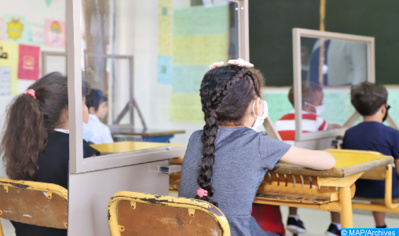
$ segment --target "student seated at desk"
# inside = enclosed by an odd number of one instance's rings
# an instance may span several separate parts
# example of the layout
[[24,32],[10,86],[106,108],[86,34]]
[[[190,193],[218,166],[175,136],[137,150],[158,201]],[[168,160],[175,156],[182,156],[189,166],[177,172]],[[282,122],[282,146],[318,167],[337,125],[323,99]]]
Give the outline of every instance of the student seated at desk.
[[[40,182],[53,183],[68,189],[69,163],[69,131],[67,78],[58,73],[51,73],[33,83],[25,93],[17,96],[8,109],[5,131],[1,144],[1,151],[6,168],[6,172],[9,178],[19,180],[31,180]],[[67,230],[42,227],[15,222],[11,222],[15,228],[16,235],[45,236],[67,235]],[[86,141],[82,140],[84,157],[88,157],[99,155],[98,151],[90,147]],[[88,110],[84,103],[85,101],[85,96],[89,90],[87,85],[83,83],[82,91],[83,99],[83,122],[88,122]]]
[[228,219],[232,235],[276,235],[262,229],[251,215],[253,202],[259,187],[267,170],[273,169],[280,160],[284,162],[319,170],[329,169],[335,167],[335,158],[327,152],[307,150],[295,147],[269,137],[263,132],[256,131],[263,123],[268,114],[267,103],[261,100],[261,88],[263,77],[259,71],[252,68],[252,64],[241,60],[229,61],[229,65],[223,67],[220,62],[211,66],[211,70],[206,73],[201,83],[200,94],[202,106],[206,123],[203,130],[196,131],[190,137],[183,163],[179,193],[180,197],[196,198],[210,202],[219,207]]
[[90,129],[95,133],[89,141],[95,144],[112,143],[114,142],[111,133],[110,128],[101,121],[101,119],[104,119],[107,114],[108,110],[107,102],[107,98],[101,90],[96,89],[92,89],[86,98],[86,104],[89,110],[89,118],[88,125]]
[[[392,183],[392,197],[399,197],[399,169],[397,168],[399,165],[399,131],[383,124],[388,114],[388,110],[390,107],[387,103],[387,98],[388,94],[386,88],[382,85],[366,82],[351,87],[351,102],[355,109],[363,116],[363,122],[347,130],[343,140],[343,149],[349,149],[375,151],[379,152],[385,155],[393,156],[395,160],[395,164],[396,168],[393,168]],[[360,197],[373,198],[384,198],[385,182],[382,180],[370,180],[360,179],[356,181],[356,190],[355,195]],[[381,212],[373,212],[374,219],[377,228],[385,228],[385,213]]]
[[[335,124],[328,124],[327,121],[320,117],[324,111],[324,106],[323,102],[324,94],[323,90],[319,84],[308,82],[303,82],[301,87],[302,91],[302,128],[303,132],[314,132],[337,128],[342,128],[342,126]],[[296,130],[295,119],[295,111],[294,109],[280,118],[275,124],[276,128],[284,142],[295,146],[295,134]],[[289,207],[289,216],[287,220],[287,229],[294,234],[306,233],[306,230],[297,213],[298,208],[294,207]],[[327,230],[326,234],[333,236],[336,235],[340,235],[340,217],[338,213],[331,212],[332,222]],[[294,90],[292,86],[289,91],[288,98],[294,108]]]

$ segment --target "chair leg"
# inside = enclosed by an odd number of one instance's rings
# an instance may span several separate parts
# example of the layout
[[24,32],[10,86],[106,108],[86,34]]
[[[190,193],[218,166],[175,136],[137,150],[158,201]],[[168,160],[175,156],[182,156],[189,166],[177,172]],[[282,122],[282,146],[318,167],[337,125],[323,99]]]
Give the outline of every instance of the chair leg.
[[4,236],[2,227],[1,220],[0,221],[0,236]]

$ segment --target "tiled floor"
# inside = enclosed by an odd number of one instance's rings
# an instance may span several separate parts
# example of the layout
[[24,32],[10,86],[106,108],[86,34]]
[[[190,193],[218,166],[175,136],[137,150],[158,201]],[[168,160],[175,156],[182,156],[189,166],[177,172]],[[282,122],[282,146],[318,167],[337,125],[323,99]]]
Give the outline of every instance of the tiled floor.
[[[330,223],[330,213],[321,211],[301,208],[298,212],[302,221],[303,221],[307,230],[307,234],[301,234],[301,236],[320,236],[324,234]],[[353,214],[354,223],[354,227],[374,227],[374,221],[371,212],[357,212]],[[386,223],[388,227],[395,228],[399,227],[399,215],[391,215],[386,218]],[[14,229],[9,222],[5,220],[1,220],[5,236],[15,236]],[[288,212],[288,207],[281,207],[282,216],[284,222],[286,221]],[[290,236],[293,234],[286,232],[286,236]]]
[[[319,236],[324,235],[324,233],[327,229],[330,223],[330,213],[317,210],[302,208],[298,210],[298,213],[305,226],[307,230],[307,234],[301,234],[301,236]],[[371,212],[361,211],[356,211],[353,215],[353,226],[356,228],[368,228],[375,227],[374,219]],[[398,215],[390,215],[386,217],[386,223],[388,227],[393,228],[399,228],[399,220]],[[288,212],[288,207],[281,207],[281,211],[284,224],[287,218]],[[291,236],[292,234],[286,230],[286,236]]]

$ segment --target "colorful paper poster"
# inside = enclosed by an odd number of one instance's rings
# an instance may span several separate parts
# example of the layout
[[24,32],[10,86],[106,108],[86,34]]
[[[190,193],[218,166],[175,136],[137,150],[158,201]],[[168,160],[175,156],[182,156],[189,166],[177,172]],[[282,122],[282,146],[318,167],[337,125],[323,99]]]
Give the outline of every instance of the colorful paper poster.
[[45,45],[49,47],[54,47],[61,48],[65,47],[65,38],[66,34],[65,23],[64,21],[60,21],[47,19],[46,21],[45,19]]
[[171,61],[172,61],[170,56],[166,56],[160,55],[158,57],[158,83],[161,84],[171,84],[171,80],[172,72],[171,73],[172,68]]
[[0,16],[0,41],[4,40],[4,31],[5,33],[4,25],[4,21],[3,17]]
[[[17,77],[18,69],[18,60],[19,50],[18,43],[13,42],[1,41],[0,42],[0,67],[5,67],[9,68],[10,72],[10,85],[11,95],[16,95],[18,92],[18,81]],[[5,70],[9,70],[7,69],[2,69]]]
[[159,0],[158,5],[158,54],[162,55],[171,56],[171,21],[171,4],[171,0]]
[[32,80],[36,80],[39,78],[40,74],[40,47],[34,46],[24,45],[20,44],[19,47],[19,57],[18,74],[18,78],[21,79]]
[[6,34],[5,35],[5,40],[16,42],[28,43],[27,37],[27,33],[25,17],[20,16],[16,15],[5,15],[4,18]]
[[171,110],[171,121],[204,123],[199,94],[200,85],[204,75],[209,69],[209,65],[217,61],[227,61],[228,57],[229,34],[228,33],[229,26],[228,21],[229,17],[228,5],[213,7],[194,7],[182,9],[177,9],[173,11],[172,36],[172,85]]
[[172,93],[177,94],[199,94],[200,85],[204,75],[209,69],[209,66],[173,66],[172,73]]
[[171,94],[171,105],[170,120],[180,122],[185,122],[204,123],[204,118],[203,113],[201,107],[201,103],[199,94]]
[[49,7],[52,5],[52,0],[45,0],[46,6]]
[[9,67],[1,67],[0,65],[0,95],[10,95],[11,93],[11,68]]
[[174,10],[173,15],[173,36],[190,36],[207,35],[205,36],[214,35],[228,35],[228,31],[229,27],[228,22],[229,14],[228,9],[228,5],[222,5],[224,6],[208,7],[195,7],[179,9]]
[[210,36],[195,36],[173,37],[173,41],[172,45],[173,49],[173,65],[209,65],[215,62],[220,61],[227,61],[228,57],[228,35],[212,35]]
[[29,43],[37,45],[44,45],[45,37],[44,29],[44,25],[39,23],[31,23],[29,24],[28,39]]

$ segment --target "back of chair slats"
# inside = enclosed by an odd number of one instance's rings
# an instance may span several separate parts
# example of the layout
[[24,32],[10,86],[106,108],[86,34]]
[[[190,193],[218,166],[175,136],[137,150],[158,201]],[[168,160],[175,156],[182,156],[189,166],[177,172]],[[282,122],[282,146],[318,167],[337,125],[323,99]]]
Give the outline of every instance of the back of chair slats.
[[60,186],[52,184],[42,183],[30,181],[18,181],[0,178],[0,217],[6,219],[13,221],[40,226],[62,229],[67,229],[67,215],[68,209],[67,190]]

